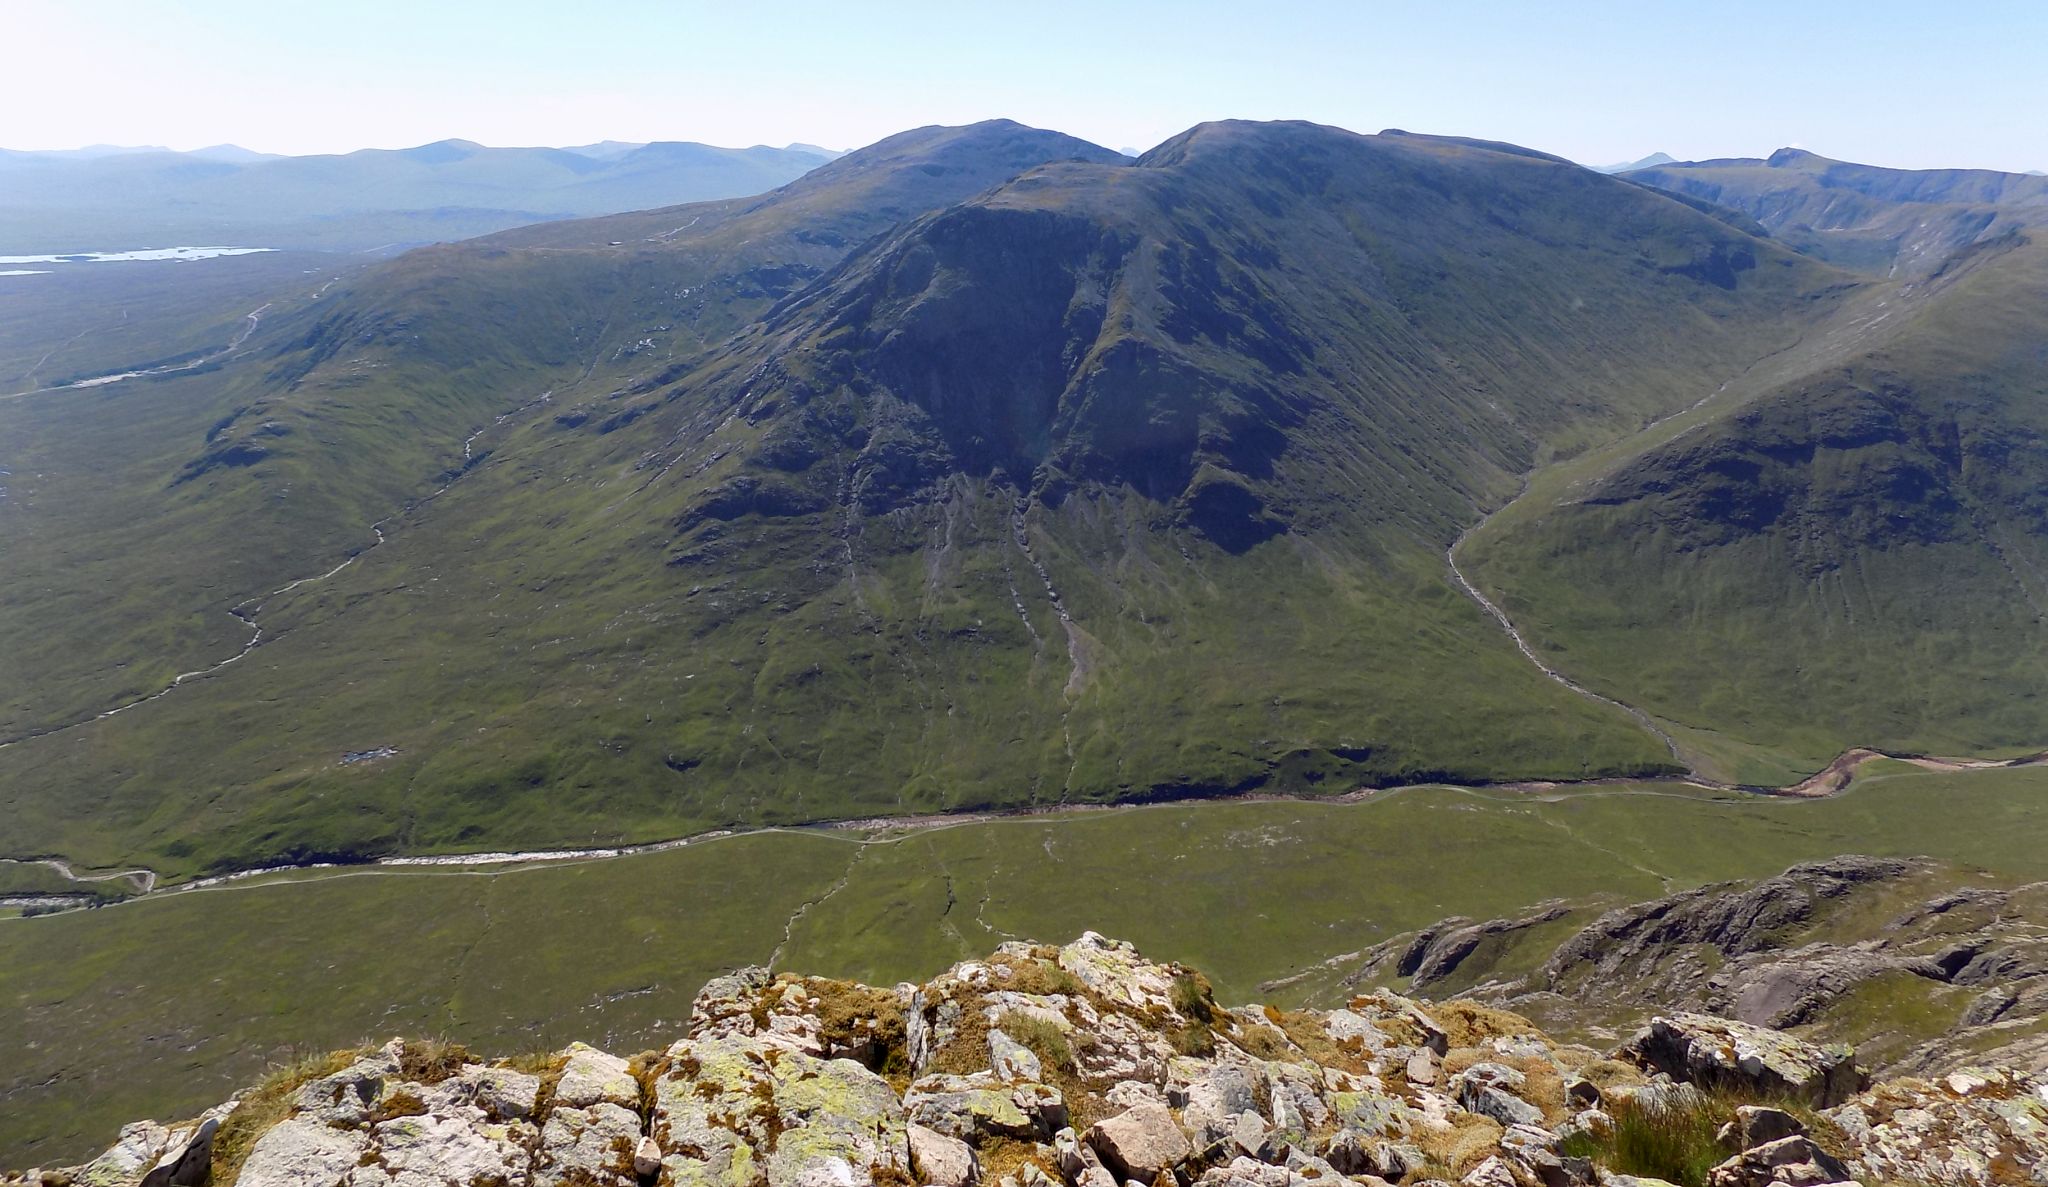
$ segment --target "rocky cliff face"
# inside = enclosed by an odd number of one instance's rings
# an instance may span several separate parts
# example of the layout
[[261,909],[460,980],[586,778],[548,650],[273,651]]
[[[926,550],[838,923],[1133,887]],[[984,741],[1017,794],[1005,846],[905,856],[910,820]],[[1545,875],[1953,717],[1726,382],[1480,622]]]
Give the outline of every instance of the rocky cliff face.
[[1864,1065],[1892,1074],[1940,1075],[1982,1062],[2034,1069],[2048,1066],[2048,884],[2006,885],[1926,860],[1847,855],[1797,866],[1769,879],[1708,885],[1641,903],[1598,910],[1554,904],[1510,920],[1449,919],[1368,952],[1346,980],[1359,985],[1402,979],[1412,993],[1467,996],[1532,1017],[1554,1034],[1610,1042],[1653,1011],[1692,1010],[1760,1026],[1857,1041]]
[[450,1046],[399,1040],[284,1071],[187,1125],[129,1125],[114,1148],[87,1166],[7,1177],[57,1187],[341,1187],[695,1187],[819,1187],[865,1183],[1089,1187],[1460,1183],[1466,1187],[1635,1187],[1651,1169],[1639,1138],[1654,1127],[1721,1125],[1681,1178],[1722,1187],[1839,1182],[2048,1183],[2048,1080],[2014,1071],[1978,1071],[1867,1087],[1850,1054],[1744,1023],[1687,1013],[1657,1018],[1612,1052],[1554,1042],[1518,1015],[1463,1000],[1430,1005],[1382,991],[1325,1012],[1218,1006],[1200,974],[1090,933],[1062,948],[1015,942],[921,984],[883,988],[749,969],[709,984],[696,1002],[689,1038],[627,1059],[579,1044],[543,1058],[485,1064]]

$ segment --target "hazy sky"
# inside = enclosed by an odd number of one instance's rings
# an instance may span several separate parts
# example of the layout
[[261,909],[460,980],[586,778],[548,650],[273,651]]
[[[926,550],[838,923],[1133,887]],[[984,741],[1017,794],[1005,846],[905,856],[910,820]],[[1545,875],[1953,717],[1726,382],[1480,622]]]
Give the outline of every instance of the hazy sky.
[[1119,147],[1144,148],[1206,118],[1304,118],[1369,132],[1389,127],[1509,140],[1597,164],[1663,151],[1685,158],[1761,154],[1790,143],[1836,157],[1889,165],[2048,169],[2048,2],[1801,2],[1341,2],[890,2],[626,0],[0,0],[8,63],[0,72],[0,147],[51,149],[105,141],[191,148],[223,141],[290,154],[407,146],[452,136],[500,145],[681,138],[730,145],[806,141],[846,149],[911,126],[1005,116]]

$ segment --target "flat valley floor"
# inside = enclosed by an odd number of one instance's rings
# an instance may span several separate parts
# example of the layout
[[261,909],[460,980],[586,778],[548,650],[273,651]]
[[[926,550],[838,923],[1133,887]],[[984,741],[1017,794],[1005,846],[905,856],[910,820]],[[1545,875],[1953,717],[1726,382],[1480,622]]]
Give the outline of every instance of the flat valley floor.
[[747,832],[626,858],[485,868],[369,868],[302,871],[31,919],[0,919],[0,1151],[27,1166],[90,1154],[127,1119],[179,1117],[218,1100],[277,1060],[398,1034],[446,1036],[490,1055],[552,1050],[579,1038],[615,1051],[663,1045],[682,1033],[692,996],[710,975],[756,963],[879,984],[924,977],[1013,937],[1063,942],[1085,928],[1133,939],[1144,951],[1210,970],[1221,1001],[1329,1004],[1365,948],[1448,916],[1501,917],[1551,899],[1589,905],[1639,901],[1707,882],[1772,875],[1796,863],[1849,853],[1926,856],[1966,865],[1989,884],[2048,878],[2048,766],[1940,772],[1880,759],[1839,796],[1799,800],[1648,785],[1600,790],[1490,791],[1418,787],[1341,803],[1281,801],[1162,805],[865,832],[847,828]]

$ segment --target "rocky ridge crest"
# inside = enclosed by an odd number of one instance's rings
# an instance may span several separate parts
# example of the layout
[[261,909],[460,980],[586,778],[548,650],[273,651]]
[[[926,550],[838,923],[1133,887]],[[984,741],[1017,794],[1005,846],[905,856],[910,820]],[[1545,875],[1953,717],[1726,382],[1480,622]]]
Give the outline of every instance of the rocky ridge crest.
[[2048,1078],[2002,1069],[1867,1086],[1848,1049],[1820,1047],[1760,1026],[1690,1013],[1656,1018],[1612,1053],[1553,1041],[1520,1016],[1465,1000],[1431,1004],[1380,991],[1328,1011],[1218,1006],[1201,974],[1088,932],[1064,948],[1013,942],[920,984],[884,988],[749,969],[712,981],[697,998],[688,1038],[628,1059],[579,1044],[539,1061],[484,1063],[457,1047],[400,1040],[284,1072],[185,1125],[135,1124],[90,1165],[0,1178],[50,1187],[651,1187],[844,1187],[858,1183],[1022,1187],[1311,1187],[1343,1183],[1504,1187],[1636,1187],[1614,1137],[1643,1116],[1720,1109],[1729,1115],[1709,1187],[1865,1182],[2048,1183]]

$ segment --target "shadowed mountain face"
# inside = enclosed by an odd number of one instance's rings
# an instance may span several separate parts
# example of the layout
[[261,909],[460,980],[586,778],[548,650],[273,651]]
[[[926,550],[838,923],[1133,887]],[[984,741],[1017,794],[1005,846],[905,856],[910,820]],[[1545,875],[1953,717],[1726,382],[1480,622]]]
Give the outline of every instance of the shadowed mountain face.
[[[283,425],[245,465],[189,453],[172,500],[189,507],[265,507],[339,507],[373,473],[398,502],[406,473],[460,472],[353,567],[265,604],[266,641],[249,659],[135,713],[0,753],[27,835],[188,868],[275,856],[671,835],[727,823],[1269,789],[1311,792],[1448,775],[1462,780],[1666,770],[1667,750],[1626,715],[1551,683],[1449,579],[1443,549],[1532,466],[1614,438],[1696,400],[1839,305],[1845,277],[1686,204],[1524,149],[1402,134],[1364,137],[1307,124],[1201,126],[1133,163],[1012,124],[917,133],[850,156],[762,201],[551,227],[407,258],[295,322],[213,444]],[[174,816],[201,793],[208,811],[142,837],[85,831],[82,821]],[[887,231],[922,176],[947,195]],[[1022,144],[1043,163],[997,186]],[[462,432],[486,423],[462,466]]]
[[[1368,139],[1310,125],[1206,125],[1153,151],[1132,168],[1049,166],[979,200],[930,216],[851,261],[827,283],[790,300],[728,353],[769,367],[767,382],[749,383],[750,418],[774,422],[774,446],[803,437],[806,457],[853,449],[847,489],[869,514],[913,501],[957,475],[996,479],[1053,507],[1077,489],[1128,491],[1234,552],[1303,522],[1446,539],[1538,453],[1598,424],[1652,416],[1673,394],[1639,386],[1674,361],[1622,360],[1611,375],[1581,375],[1636,346],[1673,345],[1707,367],[1727,339],[1672,344],[1711,316],[1794,305],[1820,271],[1731,228],[1534,153],[1402,135]],[[1371,494],[1365,523],[1331,495],[1347,487]]]
[[[920,128],[851,154],[780,190],[750,199],[689,205],[608,218],[548,224],[416,252],[386,265],[286,324],[298,340],[287,344],[248,402],[208,428],[204,447],[187,461],[180,483],[279,454],[308,467],[315,491],[342,449],[388,460],[374,479],[385,502],[395,504],[432,464],[420,448],[436,451],[507,408],[508,389],[534,397],[608,374],[628,374],[699,354],[824,272],[860,242],[916,214],[971,196],[1040,163],[1072,157],[1116,162],[1115,154],[1063,135],[996,121],[966,128]],[[359,421],[359,432],[342,439],[299,431],[330,412]],[[474,446],[453,462],[474,463]]]
[[1660,164],[1627,172],[1631,180],[1730,207],[1753,217],[1788,244],[1845,266],[1896,275],[1923,277],[1940,268],[1955,250],[2048,220],[2048,178],[1983,170],[1895,170],[1832,160],[1789,147],[1764,160],[1734,159]]

